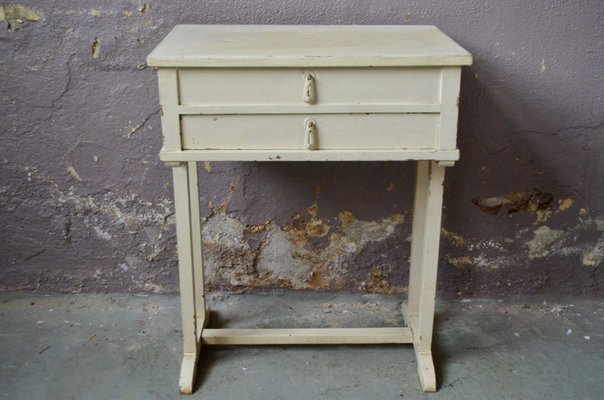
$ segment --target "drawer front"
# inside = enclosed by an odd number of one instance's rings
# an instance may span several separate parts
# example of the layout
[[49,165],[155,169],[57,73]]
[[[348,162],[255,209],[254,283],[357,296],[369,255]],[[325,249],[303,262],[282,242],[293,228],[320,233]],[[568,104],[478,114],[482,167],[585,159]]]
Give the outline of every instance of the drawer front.
[[[210,105],[214,106],[235,105],[334,105],[411,104],[439,104],[440,98],[441,68],[320,68],[311,70],[258,68],[249,69],[239,68],[220,69],[216,68],[203,69],[180,69],[178,73],[179,101],[181,105]],[[308,96],[309,85],[312,93]],[[311,76],[309,84],[307,76]]]
[[436,114],[287,114],[270,115],[253,114],[245,115],[181,115],[182,147],[186,150],[271,150],[288,149],[299,150],[308,149],[309,136],[312,143],[312,149],[321,150],[429,149],[436,149],[440,115]]

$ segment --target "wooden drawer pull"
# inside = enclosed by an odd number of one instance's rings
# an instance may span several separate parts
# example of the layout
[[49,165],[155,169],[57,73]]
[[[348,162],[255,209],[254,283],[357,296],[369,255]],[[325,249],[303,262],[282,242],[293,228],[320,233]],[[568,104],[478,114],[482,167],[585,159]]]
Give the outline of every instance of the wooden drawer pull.
[[315,101],[315,82],[314,75],[308,72],[304,74],[304,79],[303,100],[308,104],[313,104]]
[[310,150],[314,150],[316,143],[316,122],[312,119],[305,119],[305,139],[304,141],[305,149]]

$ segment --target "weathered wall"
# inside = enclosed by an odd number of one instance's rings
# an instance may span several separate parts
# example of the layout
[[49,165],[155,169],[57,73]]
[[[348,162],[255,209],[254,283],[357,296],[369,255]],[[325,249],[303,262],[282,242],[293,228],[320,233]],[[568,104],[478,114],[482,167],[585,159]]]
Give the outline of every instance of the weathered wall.
[[[0,287],[9,290],[74,291],[177,291],[177,278],[170,172],[157,161],[161,144],[155,71],[145,66],[145,56],[176,23],[435,24],[474,54],[475,64],[463,72],[459,142],[463,159],[447,173],[439,296],[500,296],[514,294],[600,294],[604,261],[604,114],[604,8],[601,1],[403,1],[385,0],[293,1],[63,1],[30,1],[0,7],[0,204],[1,210]],[[404,292],[407,275],[414,166],[405,163],[281,164],[255,163],[216,163],[201,165],[208,287],[236,291],[248,286],[280,286],[326,290],[360,290],[383,293]]]

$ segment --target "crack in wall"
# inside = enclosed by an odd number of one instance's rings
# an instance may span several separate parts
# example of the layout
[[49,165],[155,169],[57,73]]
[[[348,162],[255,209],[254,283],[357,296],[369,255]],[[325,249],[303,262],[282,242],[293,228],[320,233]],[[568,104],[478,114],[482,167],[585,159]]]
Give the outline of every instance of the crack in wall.
[[571,130],[577,130],[581,129],[586,130],[596,130],[604,127],[604,122],[593,125],[580,125],[568,126],[562,127],[553,131],[526,130],[519,131],[519,133],[529,133],[545,135],[556,135],[563,132]]
[[145,117],[141,123],[134,127],[130,129],[130,130],[127,135],[127,138],[130,139],[137,132],[145,126],[150,119],[159,114],[160,110],[159,107],[157,110],[151,113],[146,117]]

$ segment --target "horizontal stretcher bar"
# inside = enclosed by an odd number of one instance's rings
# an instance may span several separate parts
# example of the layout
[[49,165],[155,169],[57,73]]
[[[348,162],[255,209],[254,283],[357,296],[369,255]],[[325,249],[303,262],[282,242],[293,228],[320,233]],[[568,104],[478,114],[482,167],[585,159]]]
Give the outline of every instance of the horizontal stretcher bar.
[[201,336],[203,344],[210,345],[271,345],[294,344],[402,344],[413,342],[413,335],[411,329],[407,327],[388,327],[384,328],[333,328],[269,329],[204,329]]

